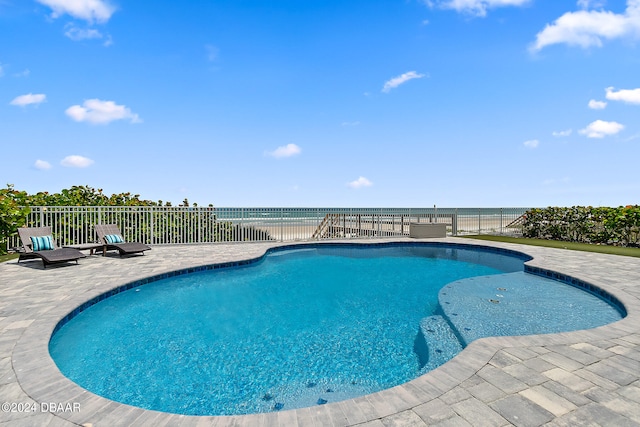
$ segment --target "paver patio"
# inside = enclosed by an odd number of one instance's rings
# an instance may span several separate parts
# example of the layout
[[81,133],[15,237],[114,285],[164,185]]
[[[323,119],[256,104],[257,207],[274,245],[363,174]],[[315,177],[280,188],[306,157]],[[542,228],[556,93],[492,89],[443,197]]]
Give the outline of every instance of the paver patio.
[[[604,289],[623,303],[628,313],[627,317],[615,323],[590,330],[548,335],[485,338],[472,343],[457,357],[437,369],[406,384],[355,399],[302,409],[242,416],[201,417],[170,414],[146,410],[114,402],[82,389],[61,374],[48,354],[49,337],[58,321],[82,303],[117,286],[142,278],[188,267],[259,257],[270,247],[280,243],[253,243],[155,247],[145,255],[126,258],[91,256],[72,264],[43,269],[41,261],[18,263],[14,260],[0,264],[0,404],[0,424],[10,426],[70,426],[74,425],[111,426],[376,426],[575,426],[579,425],[640,426],[640,259],[574,251],[452,238],[428,240],[499,247],[517,250],[535,257],[528,265],[569,275]],[[392,241],[386,240],[363,240],[368,243]]]

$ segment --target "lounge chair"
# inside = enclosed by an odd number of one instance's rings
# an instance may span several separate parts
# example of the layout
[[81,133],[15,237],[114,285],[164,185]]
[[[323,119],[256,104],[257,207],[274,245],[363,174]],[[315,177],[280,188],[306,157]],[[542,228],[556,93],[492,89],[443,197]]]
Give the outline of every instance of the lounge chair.
[[45,227],[33,227],[29,228],[23,227],[18,229],[18,233],[22,242],[23,250],[20,254],[18,262],[28,259],[41,259],[45,269],[49,264],[62,263],[72,261],[78,263],[78,259],[86,257],[83,253],[76,249],[70,248],[58,248],[52,236],[51,227],[47,226]]
[[152,249],[148,245],[136,242],[125,242],[117,225],[113,224],[104,224],[100,225],[96,225],[95,230],[98,236],[100,242],[104,245],[103,250],[103,256],[105,255],[107,250],[118,250],[120,255],[120,256],[138,253],[144,253],[144,251]]

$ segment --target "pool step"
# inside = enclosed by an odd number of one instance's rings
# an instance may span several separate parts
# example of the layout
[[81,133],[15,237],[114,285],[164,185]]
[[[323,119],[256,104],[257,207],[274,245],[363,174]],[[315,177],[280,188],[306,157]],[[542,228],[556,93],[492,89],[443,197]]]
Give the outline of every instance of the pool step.
[[447,320],[443,316],[435,315],[424,318],[420,321],[419,328],[414,341],[414,351],[418,358],[420,372],[426,372],[436,368],[449,360],[463,349],[463,347]]

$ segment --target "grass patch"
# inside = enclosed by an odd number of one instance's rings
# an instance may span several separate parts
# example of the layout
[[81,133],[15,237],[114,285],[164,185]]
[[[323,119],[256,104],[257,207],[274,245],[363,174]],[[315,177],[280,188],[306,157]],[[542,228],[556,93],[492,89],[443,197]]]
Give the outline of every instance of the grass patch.
[[19,254],[3,254],[5,255],[0,254],[0,263],[3,262],[8,261],[13,259],[17,259],[19,256]]
[[460,237],[491,241],[529,245],[546,247],[573,250],[608,254],[625,256],[640,257],[640,248],[599,245],[549,240],[493,235],[469,235],[467,236],[457,236]]

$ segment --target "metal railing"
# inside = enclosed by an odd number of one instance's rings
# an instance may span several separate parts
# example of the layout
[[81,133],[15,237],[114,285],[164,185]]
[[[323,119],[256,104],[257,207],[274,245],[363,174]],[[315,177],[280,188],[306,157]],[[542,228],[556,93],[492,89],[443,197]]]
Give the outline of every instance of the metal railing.
[[[46,207],[31,207],[26,226],[51,226],[53,234],[59,245],[79,244],[97,241],[93,225],[100,224],[118,224],[126,241],[136,241],[154,245],[226,242],[293,241],[329,238],[396,237],[409,235],[411,223],[446,223],[448,235],[479,234],[521,234],[521,228],[518,219],[526,212],[526,208],[260,208],[167,207],[116,207],[112,206],[78,207],[50,206]],[[17,247],[21,244],[16,236],[9,237],[7,248]]]

